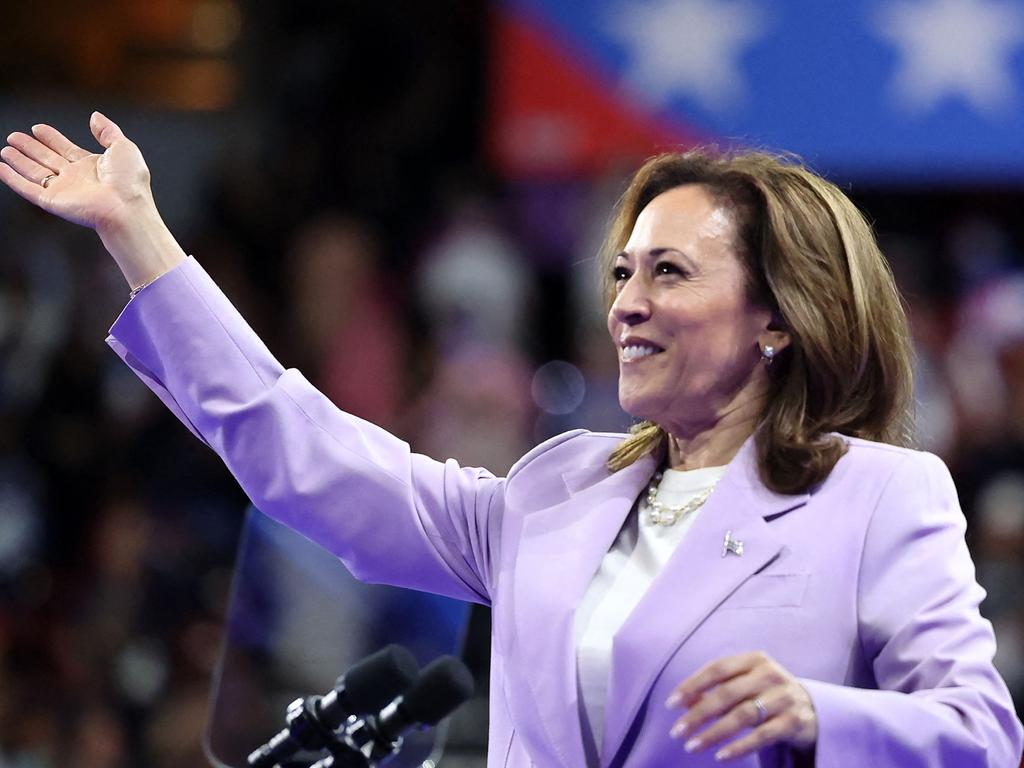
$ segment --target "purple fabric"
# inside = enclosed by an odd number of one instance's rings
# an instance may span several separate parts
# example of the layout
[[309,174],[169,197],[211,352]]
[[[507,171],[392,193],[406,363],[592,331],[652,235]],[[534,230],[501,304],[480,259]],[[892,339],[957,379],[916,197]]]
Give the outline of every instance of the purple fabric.
[[[985,592],[976,584],[954,486],[943,463],[932,455],[849,438],[849,450],[823,484],[809,495],[783,496],[770,492],[758,481],[751,442],[742,448],[669,563],[615,637],[601,764],[626,768],[716,765],[710,752],[688,756],[667,734],[677,714],[662,707],[672,687],[708,661],[730,653],[762,649],[803,680],[814,701],[820,726],[816,765],[831,766],[1018,766],[1023,735],[1005,686],[991,664],[995,646],[991,626],[977,611]],[[132,299],[112,328],[108,342],[191,430],[219,454],[257,507],[337,554],[359,579],[408,586],[493,605],[490,766],[583,766],[584,761],[576,695],[572,613],[654,467],[648,458],[612,475],[604,461],[622,436],[578,431],[559,436],[530,451],[504,478],[417,455],[389,433],[337,409],[298,373],[279,364],[194,259],[190,259]],[[774,748],[734,763],[743,766],[790,766],[795,756],[786,748]],[[721,554],[726,531],[745,544],[742,556]]]

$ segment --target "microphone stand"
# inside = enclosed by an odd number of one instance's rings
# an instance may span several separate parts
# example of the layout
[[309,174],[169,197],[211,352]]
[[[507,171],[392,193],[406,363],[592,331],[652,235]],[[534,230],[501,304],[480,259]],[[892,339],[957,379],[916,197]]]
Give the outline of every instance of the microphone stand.
[[352,714],[342,723],[340,717],[331,718],[334,699],[317,696],[296,699],[289,707],[286,718],[288,727],[248,757],[249,768],[299,768],[299,764],[293,760],[283,761],[283,755],[295,751],[297,747],[310,751],[328,751],[327,755],[308,768],[374,768],[380,763],[396,755],[404,743],[404,733],[412,729],[435,726],[472,694],[473,683],[471,675],[462,663],[454,657],[442,657],[429,664],[415,682],[404,693],[400,693],[375,715]]
[[[334,760],[325,766],[321,766],[323,759],[314,764],[320,768],[327,768],[332,765],[342,768],[368,768],[370,762],[355,746],[347,743],[348,725],[336,732],[322,721],[320,709],[321,696],[308,696],[294,700],[289,706],[286,715],[287,730],[282,732],[276,739],[285,736],[305,750],[312,752],[328,751],[331,755],[323,760]],[[275,768],[308,768],[308,761],[290,759],[286,762],[274,763]],[[273,740],[266,745],[269,751],[278,745]],[[353,716],[348,719],[353,722],[357,717]]]
[[405,739],[400,735],[391,740],[383,740],[376,726],[376,717],[358,717],[352,716],[343,728],[337,732],[335,741],[325,749],[330,753],[309,768],[373,768],[382,762],[398,754]]

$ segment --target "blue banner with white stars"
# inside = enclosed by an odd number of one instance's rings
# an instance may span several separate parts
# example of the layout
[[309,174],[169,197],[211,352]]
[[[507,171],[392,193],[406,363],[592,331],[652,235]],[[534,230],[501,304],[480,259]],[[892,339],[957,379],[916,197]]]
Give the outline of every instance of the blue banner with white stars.
[[914,182],[931,180],[1024,181],[1024,0],[504,0],[501,10],[539,28],[579,67],[634,118],[679,128],[706,140],[794,151],[820,170],[845,177]]

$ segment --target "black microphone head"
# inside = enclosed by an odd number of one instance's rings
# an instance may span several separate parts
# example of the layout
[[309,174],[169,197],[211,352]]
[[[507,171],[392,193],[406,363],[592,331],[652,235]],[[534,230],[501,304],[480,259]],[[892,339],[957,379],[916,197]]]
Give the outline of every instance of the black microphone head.
[[400,707],[411,721],[433,726],[472,696],[474,687],[471,673],[460,660],[451,656],[445,656],[435,660],[426,666],[413,686],[404,694]]
[[345,699],[349,709],[355,713],[376,712],[387,705],[390,701],[410,687],[416,679],[419,671],[418,663],[409,651],[401,646],[392,644],[363,659],[346,672],[338,681],[344,685]]

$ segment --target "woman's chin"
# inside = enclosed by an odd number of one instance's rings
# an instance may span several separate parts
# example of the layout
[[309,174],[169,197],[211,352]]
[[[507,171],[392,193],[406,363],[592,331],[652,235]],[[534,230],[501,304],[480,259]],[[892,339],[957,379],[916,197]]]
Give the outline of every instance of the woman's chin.
[[619,402],[621,407],[632,419],[658,422],[657,416],[658,410],[655,404],[651,402],[649,398],[645,398],[620,394]]

